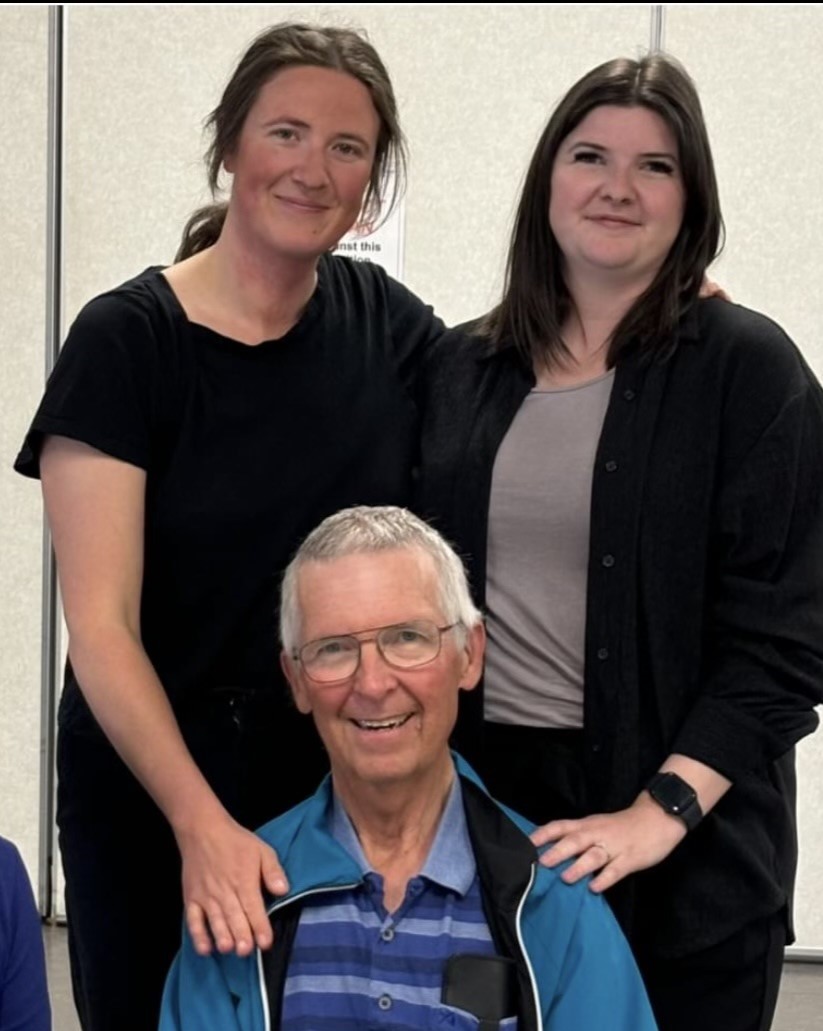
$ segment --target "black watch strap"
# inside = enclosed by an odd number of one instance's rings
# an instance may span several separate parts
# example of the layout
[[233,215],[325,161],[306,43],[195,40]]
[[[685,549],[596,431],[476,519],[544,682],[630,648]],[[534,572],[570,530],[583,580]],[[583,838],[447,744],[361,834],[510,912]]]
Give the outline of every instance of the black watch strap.
[[678,775],[672,772],[657,772],[647,784],[647,790],[656,803],[666,812],[681,819],[689,831],[694,830],[701,820],[703,816],[695,790]]

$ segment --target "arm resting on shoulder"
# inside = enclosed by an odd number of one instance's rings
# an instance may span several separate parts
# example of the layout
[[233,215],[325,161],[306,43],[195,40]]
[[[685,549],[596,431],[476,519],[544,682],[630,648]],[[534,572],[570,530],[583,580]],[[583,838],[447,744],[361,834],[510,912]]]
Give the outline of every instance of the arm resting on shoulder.
[[[661,863],[687,835],[686,826],[679,818],[664,811],[644,788],[630,807],[613,813],[602,813],[575,820],[556,820],[538,828],[531,836],[536,846],[553,845],[541,855],[541,864],[553,868],[575,857],[575,861],[564,870],[561,876],[566,883],[572,884],[589,875],[594,875],[589,886],[594,893],[605,891],[630,874]],[[731,787],[731,782],[706,765],[684,756],[672,755],[661,765],[661,772],[675,772],[694,789],[702,812],[706,815]]]
[[183,860],[183,882],[187,920],[198,952],[208,952],[211,946],[207,922],[219,950],[249,954],[256,943],[265,948],[272,942],[260,888],[261,877],[272,892],[285,891],[285,879],[273,851],[232,819],[212,791],[188,752],[167,696],[142,645],[140,633],[140,603],[143,572],[143,533],[146,474],[142,469],[109,456],[85,444],[60,437],[49,437],[42,448],[41,472],[46,509],[52,533],[69,636],[69,652],[72,665],[90,708],[115,748],[158,805],[173,828]]

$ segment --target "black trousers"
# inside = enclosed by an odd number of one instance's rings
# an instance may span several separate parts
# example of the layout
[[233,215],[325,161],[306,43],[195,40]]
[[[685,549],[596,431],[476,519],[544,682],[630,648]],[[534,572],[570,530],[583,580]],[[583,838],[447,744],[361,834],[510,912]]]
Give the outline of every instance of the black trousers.
[[786,915],[782,911],[769,917],[752,922],[726,940],[708,949],[671,960],[663,960],[636,950],[635,954],[661,1031],[768,1031],[772,1024],[778,997],[786,940]]
[[[769,1031],[776,1006],[786,941],[786,920],[784,911],[750,922],[726,940],[708,949],[665,961],[635,946],[634,951],[661,1031]],[[538,824],[559,818],[579,818],[593,811],[586,796],[583,756],[582,731],[520,727],[486,723],[483,752],[478,758],[479,770],[493,796]]]
[[[96,727],[73,722],[61,727],[58,739],[58,810],[59,840],[65,875],[70,959],[75,1002],[83,1031],[156,1031],[164,982],[181,939],[182,917],[181,868],[174,837],[163,816]],[[229,692],[210,698],[202,711],[180,722],[196,761],[231,814],[247,827],[257,827],[312,792],[325,769],[325,759],[310,722],[264,694]],[[287,767],[285,754],[302,756],[299,768]]]

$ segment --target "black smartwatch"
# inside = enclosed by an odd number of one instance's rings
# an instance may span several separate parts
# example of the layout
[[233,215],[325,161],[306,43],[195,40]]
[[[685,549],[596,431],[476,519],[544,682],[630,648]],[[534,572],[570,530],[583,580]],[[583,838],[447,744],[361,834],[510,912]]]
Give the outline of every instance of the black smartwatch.
[[646,787],[651,797],[666,812],[681,819],[690,832],[699,824],[703,816],[695,791],[686,781],[673,772],[658,772],[651,778]]

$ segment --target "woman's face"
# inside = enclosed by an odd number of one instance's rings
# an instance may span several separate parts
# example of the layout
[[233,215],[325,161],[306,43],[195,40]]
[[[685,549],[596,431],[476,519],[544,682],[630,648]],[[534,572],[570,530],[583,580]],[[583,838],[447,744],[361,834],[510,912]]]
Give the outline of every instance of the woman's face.
[[605,105],[593,109],[560,144],[552,171],[549,216],[551,229],[565,260],[564,269],[569,286],[595,278],[645,290],[652,281],[678,235],[683,218],[685,194],[676,139],[664,120],[649,108]]
[[280,72],[263,86],[244,123],[236,148],[225,158],[225,168],[234,175],[230,205],[231,217],[247,241],[285,258],[313,259],[333,247],[357,220],[372,170],[381,122],[367,88],[357,79],[345,72],[309,66],[294,66]]

